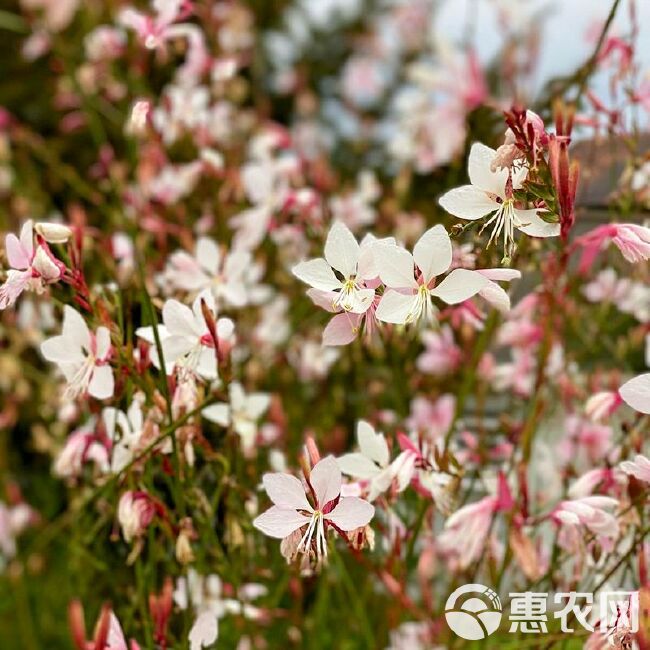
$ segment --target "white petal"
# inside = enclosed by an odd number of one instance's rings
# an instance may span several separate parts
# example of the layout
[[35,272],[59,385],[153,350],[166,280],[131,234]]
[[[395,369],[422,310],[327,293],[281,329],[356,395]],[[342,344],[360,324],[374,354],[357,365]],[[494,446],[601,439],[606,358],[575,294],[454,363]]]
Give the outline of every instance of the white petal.
[[356,275],[360,247],[351,231],[341,222],[337,221],[332,226],[328,234],[324,251],[325,258],[329,265],[338,271],[346,278]]
[[519,227],[519,230],[530,236],[539,237],[550,237],[559,236],[561,229],[560,223],[550,223],[546,222],[537,215],[537,209],[532,209],[528,210],[515,210],[517,216],[525,225]]
[[471,184],[483,190],[491,192],[503,197],[506,183],[508,176],[508,170],[505,169],[494,172],[491,171],[491,164],[496,154],[495,150],[481,143],[474,143],[471,148],[468,163],[468,173]]
[[392,288],[417,288],[417,283],[414,277],[414,260],[412,255],[402,247],[385,244],[381,245],[377,245],[376,254],[376,260],[379,270],[379,275],[383,283]]
[[340,495],[341,487],[341,472],[334,456],[327,456],[316,464],[311,472],[310,479],[311,484],[315,492],[319,507],[321,508],[328,503]]
[[498,209],[499,204],[488,196],[484,191],[471,185],[466,185],[451,190],[446,193],[439,199],[439,203],[446,211],[455,216],[463,219],[474,220],[479,219]]
[[489,280],[480,274],[474,271],[463,269],[454,269],[442,282],[430,292],[441,299],[448,304],[456,304],[464,301],[475,295],[488,284]]
[[387,466],[389,459],[389,449],[385,437],[380,433],[376,433],[373,427],[367,421],[359,420],[357,427],[357,438],[361,452],[367,457],[374,461],[382,467]]
[[202,237],[197,240],[195,251],[195,256],[201,267],[207,271],[212,275],[216,275],[219,267],[221,255],[218,245],[212,240],[206,237]]
[[108,354],[111,346],[110,330],[104,326],[97,327],[95,344],[96,346],[96,352],[95,352],[97,359],[104,360]]
[[250,393],[246,399],[246,412],[249,417],[256,420],[260,418],[268,408],[270,404],[271,396],[265,393]]
[[107,399],[113,396],[114,390],[114,378],[112,368],[108,365],[96,366],[93,371],[92,377],[88,387],[88,393],[92,396],[98,399]]
[[373,517],[375,509],[371,504],[364,500],[357,497],[342,497],[339,502],[332,512],[323,516],[327,519],[331,521],[342,530],[349,531],[362,527],[368,524]]
[[346,475],[365,480],[373,478],[379,474],[380,470],[375,463],[362,453],[356,452],[342,455],[337,461],[342,472]]
[[205,418],[222,426],[228,426],[230,422],[230,408],[228,404],[220,403],[211,405],[202,410],[202,414]]
[[37,249],[36,254],[32,263],[33,268],[46,280],[53,280],[57,279],[61,276],[61,272],[59,268],[40,245]]
[[323,257],[306,261],[298,264],[292,268],[292,273],[302,281],[317,289],[325,291],[330,291],[341,288],[341,282],[337,279],[330,266]]
[[203,347],[200,352],[196,366],[196,373],[208,381],[212,381],[218,378],[218,374],[217,361],[214,348]]
[[354,313],[361,314],[365,313],[372,305],[375,297],[375,289],[356,289],[350,296],[351,298],[348,310]]
[[479,295],[491,304],[495,308],[502,313],[506,313],[510,310],[511,304],[510,297],[504,289],[494,282],[490,281],[479,293]]
[[87,325],[81,314],[71,307],[66,305],[64,308],[64,314],[62,330],[62,335],[69,339],[79,348],[83,347],[86,351],[90,351],[90,333]]
[[521,272],[515,269],[501,268],[492,268],[490,269],[477,269],[477,272],[493,281],[509,281],[521,278]]
[[628,381],[618,390],[621,397],[627,404],[640,413],[650,414],[650,373],[646,373],[638,376]]
[[435,277],[447,271],[451,264],[452,258],[452,248],[451,241],[447,232],[443,226],[439,224],[428,230],[422,235],[414,247],[413,255],[416,265],[422,270],[425,285]]
[[65,336],[62,335],[49,338],[41,344],[40,349],[43,356],[46,360],[56,363],[68,363],[75,364],[83,362],[85,358],[79,346]]
[[263,481],[264,487],[269,497],[274,504],[281,508],[291,508],[297,510],[305,510],[311,513],[312,509],[306,498],[305,490],[300,480],[294,476],[284,473],[266,473],[263,477]]
[[409,314],[416,304],[418,299],[417,294],[403,294],[393,290],[389,290],[383,295],[376,311],[376,316],[378,320],[389,323],[402,324],[406,323]]
[[164,324],[168,331],[171,335],[184,336],[198,335],[193,312],[189,307],[174,299],[169,299],[163,304],[162,316]]
[[210,646],[216,642],[218,637],[218,620],[216,614],[210,610],[202,613],[198,616],[191,629],[188,636],[188,640],[190,644],[190,650],[201,650],[202,648]]
[[253,526],[267,535],[274,538],[282,539],[310,521],[310,518],[301,514],[294,509],[288,509],[273,506],[253,520]]

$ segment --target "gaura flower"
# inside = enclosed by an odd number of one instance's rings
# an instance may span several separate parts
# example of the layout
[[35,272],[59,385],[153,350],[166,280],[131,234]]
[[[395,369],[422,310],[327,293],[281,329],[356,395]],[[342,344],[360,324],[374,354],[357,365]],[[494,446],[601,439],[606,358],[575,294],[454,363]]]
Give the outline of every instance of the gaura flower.
[[33,223],[30,219],[23,225],[19,238],[12,233],[8,234],[5,241],[6,254],[11,268],[7,273],[7,278],[5,282],[0,288],[0,310],[12,306],[23,291],[30,289],[38,293],[42,293],[46,284],[55,282],[62,276],[64,268],[63,264],[54,258],[46,244],[38,244],[34,250],[33,233]]
[[[376,277],[374,261],[369,247],[363,248],[359,245],[351,231],[341,222],[336,221],[329,231],[325,245],[325,258],[317,258],[300,263],[292,268],[293,275],[318,290],[337,293],[333,299],[333,307],[339,307],[348,312],[363,313],[371,306],[376,290],[367,287],[365,281]],[[341,277],[337,277],[335,271],[339,273]]]
[[524,166],[512,173],[507,169],[492,171],[491,167],[496,151],[480,143],[475,143],[471,148],[468,165],[468,171],[471,184],[450,190],[439,199],[440,205],[448,212],[457,217],[468,220],[478,220],[494,213],[484,224],[483,229],[494,223],[488,246],[502,235],[505,255],[510,256],[514,251],[514,232],[515,228],[528,235],[536,237],[551,237],[560,235],[560,223],[547,223],[537,215],[538,209],[522,209],[516,206],[512,190],[520,189],[527,176],[528,169]]
[[268,536],[280,539],[286,538],[301,529],[302,535],[297,547],[298,552],[315,555],[318,564],[327,559],[327,532],[331,526],[339,531],[347,532],[366,526],[374,515],[374,506],[359,497],[341,497],[341,472],[334,457],[329,456],[316,463],[309,477],[310,492],[313,500],[313,506],[306,498],[305,489],[299,479],[291,475],[282,473],[268,473],[263,476],[263,483],[267,493],[274,505],[254,520],[253,525]]
[[270,405],[270,396],[264,392],[252,393],[247,395],[239,382],[231,382],[229,389],[230,404],[221,403],[210,405],[202,411],[203,417],[224,427],[232,425],[233,429],[241,438],[244,451],[251,451],[254,447],[258,429],[258,421]]
[[147,493],[140,491],[128,491],[123,493],[119,501],[118,508],[118,520],[120,524],[125,541],[130,542],[135,538],[143,535],[152,520],[156,510],[155,505]]
[[[196,374],[210,382],[218,378],[217,353],[217,346],[224,345],[229,346],[232,340],[235,324],[228,318],[217,318],[215,302],[211,293],[207,290],[199,294],[194,301],[192,309],[174,299],[167,300],[163,306],[162,314],[163,320],[157,327],[167,374],[172,374],[175,369],[183,369]],[[154,330],[152,326],[138,328],[135,334],[151,344],[150,355],[151,361],[157,368],[161,367],[157,349]],[[202,307],[202,300],[215,324],[214,338],[207,322]]]
[[401,453],[391,464],[389,449],[384,435],[376,432],[368,422],[361,420],[357,426],[357,439],[360,451],[346,454],[337,460],[339,467],[343,473],[358,479],[368,484],[368,500],[372,502],[390,487],[394,479],[397,479],[397,488],[400,493],[408,486],[411,476],[411,471],[399,471],[405,466],[406,452]]
[[379,320],[390,323],[405,324],[417,322],[421,319],[425,323],[434,321],[436,311],[431,298],[436,297],[449,304],[456,304],[464,301],[475,295],[487,286],[490,281],[487,277],[475,271],[457,268],[451,271],[437,287],[435,283],[436,277],[449,269],[452,262],[452,245],[448,234],[443,225],[437,225],[425,232],[414,246],[413,254],[398,246],[389,244],[379,244],[376,255],[381,261],[379,268],[379,277],[389,289],[385,292],[377,309],[376,315]]
[[613,223],[600,226],[582,236],[575,241],[575,245],[582,248],[582,253],[579,265],[579,269],[583,274],[590,269],[599,253],[607,248],[609,243],[613,243],[619,250],[625,259],[632,264],[650,260],[650,228],[638,224],[622,223]]
[[633,476],[638,480],[648,483],[650,483],[650,460],[646,457],[640,454],[636,454],[633,461],[627,461],[621,462],[619,466],[622,471],[626,474]]
[[110,331],[107,327],[101,326],[92,334],[82,316],[73,308],[65,305],[62,330],[62,334],[45,340],[41,345],[41,353],[47,360],[58,364],[68,383],[66,397],[75,398],[86,393],[98,399],[106,399],[113,396],[114,388],[113,370],[109,364],[111,353]]

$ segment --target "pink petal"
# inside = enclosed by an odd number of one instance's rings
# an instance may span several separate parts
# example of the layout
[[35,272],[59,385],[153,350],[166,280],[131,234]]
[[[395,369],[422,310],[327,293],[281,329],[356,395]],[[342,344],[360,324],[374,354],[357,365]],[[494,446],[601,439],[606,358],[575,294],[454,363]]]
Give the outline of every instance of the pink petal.
[[281,508],[277,506],[273,506],[257,517],[253,522],[254,527],[269,536],[274,538],[283,539],[302,526],[310,522],[310,518],[301,514],[294,509],[285,508]]
[[346,345],[352,342],[356,337],[358,333],[360,324],[363,314],[356,314],[345,312],[333,317],[328,324],[323,332],[322,340],[323,346],[335,346]]
[[323,517],[331,521],[342,530],[349,531],[362,527],[369,523],[373,516],[375,511],[374,506],[364,500],[357,497],[342,497],[333,511]]
[[329,456],[317,462],[312,471],[310,477],[310,482],[315,491],[319,507],[323,508],[326,504],[335,499],[340,495],[341,485],[341,473],[338,464],[333,456]]
[[263,481],[264,487],[269,497],[275,505],[281,508],[289,508],[297,510],[313,511],[306,498],[304,488],[300,480],[294,476],[283,473],[268,473],[263,475]]
[[7,258],[11,267],[17,270],[23,270],[27,269],[31,261],[28,253],[14,234],[8,234],[5,240],[5,245]]

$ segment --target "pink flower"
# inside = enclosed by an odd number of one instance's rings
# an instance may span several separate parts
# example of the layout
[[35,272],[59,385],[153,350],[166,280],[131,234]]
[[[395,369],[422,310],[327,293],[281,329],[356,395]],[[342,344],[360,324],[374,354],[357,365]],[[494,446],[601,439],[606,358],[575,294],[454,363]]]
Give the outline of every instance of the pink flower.
[[435,439],[445,435],[451,425],[455,413],[456,401],[453,395],[448,394],[442,396],[437,400],[433,402],[423,397],[416,397],[411,402],[411,410],[409,418],[406,420],[406,424],[410,429],[423,432],[431,439]]
[[426,331],[422,333],[421,337],[426,349],[417,359],[417,367],[421,372],[431,374],[436,376],[448,373],[456,369],[462,360],[462,353],[460,348],[455,344],[453,333],[450,327],[445,325],[438,331]]
[[592,421],[596,422],[604,419],[612,415],[622,403],[622,399],[617,391],[601,391],[591,396],[585,404],[585,413]]
[[650,484],[650,460],[641,454],[637,454],[633,461],[625,461],[620,464],[620,469],[627,474],[633,476],[637,479]]
[[575,550],[579,547],[579,539],[580,529],[584,528],[595,534],[600,544],[608,544],[618,536],[618,520],[607,510],[618,507],[618,500],[605,496],[587,496],[580,498],[560,502],[551,515],[551,519],[561,527],[561,535],[559,540],[564,548]]
[[120,498],[118,506],[118,520],[120,524],[125,541],[130,542],[135,538],[143,535],[146,529],[151,522],[155,513],[155,505],[147,493],[142,491],[126,491]]
[[100,441],[94,430],[94,420],[88,425],[75,431],[68,437],[62,450],[57,457],[53,469],[54,473],[60,477],[76,477],[80,475],[84,464],[88,462],[93,462],[99,471],[103,473],[108,472],[110,466],[108,447]]
[[30,289],[38,293],[42,293],[46,284],[56,282],[63,274],[65,267],[62,263],[54,258],[45,242],[39,243],[34,250],[33,235],[33,223],[30,219],[21,228],[20,239],[13,234],[8,234],[5,241],[6,253],[11,268],[7,273],[7,278],[5,282],[0,288],[0,309],[4,309],[14,304],[17,299],[23,291]]
[[597,255],[611,242],[619,249],[625,259],[631,263],[636,263],[650,259],[650,228],[636,224],[607,224],[596,228],[576,240],[575,245],[583,248],[579,266],[580,272],[585,273],[592,266]]
[[254,520],[253,525],[268,536],[280,539],[287,538],[306,526],[296,550],[305,554],[315,553],[317,564],[327,558],[327,541],[326,534],[330,526],[340,532],[352,531],[367,525],[374,515],[374,507],[366,501],[357,497],[341,497],[341,472],[334,456],[329,456],[316,463],[308,480],[309,489],[314,502],[314,506],[307,500],[303,484],[294,476],[282,473],[268,473],[263,476],[263,483],[267,493],[274,505]]
[[572,459],[584,455],[593,463],[602,459],[608,453],[613,433],[611,427],[597,424],[589,420],[573,415],[565,419],[566,436],[561,442],[561,449],[566,460]]

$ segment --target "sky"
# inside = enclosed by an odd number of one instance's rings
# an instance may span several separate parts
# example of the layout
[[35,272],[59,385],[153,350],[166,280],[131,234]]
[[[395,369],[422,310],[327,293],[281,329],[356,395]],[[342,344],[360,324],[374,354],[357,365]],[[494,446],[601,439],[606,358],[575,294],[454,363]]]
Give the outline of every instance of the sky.
[[[594,43],[587,40],[587,34],[597,21],[603,22],[608,14],[613,0],[509,0],[500,2],[516,8],[524,16],[539,13],[544,17],[543,40],[536,82],[537,89],[550,78],[572,72],[592,54]],[[457,42],[462,39],[469,15],[474,21],[475,47],[482,61],[489,61],[498,51],[502,42],[494,6],[494,0],[446,0],[436,18],[436,31]],[[638,56],[644,68],[650,72],[650,0],[636,0],[636,6],[640,31]],[[628,8],[629,0],[622,0],[610,33],[626,34],[630,28]],[[598,94],[606,93],[606,79],[595,79],[595,88]],[[646,42],[645,48],[640,45]]]

